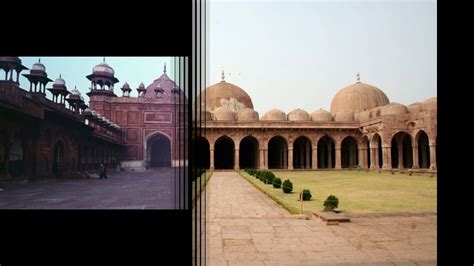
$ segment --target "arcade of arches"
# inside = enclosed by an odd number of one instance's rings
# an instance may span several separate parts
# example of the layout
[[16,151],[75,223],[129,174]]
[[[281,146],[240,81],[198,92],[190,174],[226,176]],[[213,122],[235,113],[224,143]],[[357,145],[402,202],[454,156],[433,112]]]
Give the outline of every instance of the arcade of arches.
[[337,131],[319,134],[309,133],[305,135],[300,133],[292,142],[293,134],[283,131],[279,134],[275,134],[269,137],[264,134],[241,135],[237,134],[221,135],[214,139],[212,134],[196,139],[195,144],[199,152],[198,167],[206,169],[243,169],[247,168],[264,169],[334,169],[355,168],[359,166],[363,169],[435,169],[437,164],[429,159],[434,157],[434,145],[430,144],[429,135],[422,130],[411,133],[403,131],[398,132],[389,138],[384,139],[378,134],[357,135],[353,132],[345,132]]

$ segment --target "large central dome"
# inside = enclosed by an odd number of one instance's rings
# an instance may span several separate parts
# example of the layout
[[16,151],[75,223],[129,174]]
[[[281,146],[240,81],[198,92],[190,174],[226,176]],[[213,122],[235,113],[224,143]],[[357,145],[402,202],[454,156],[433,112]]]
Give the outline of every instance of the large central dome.
[[373,86],[358,81],[354,84],[348,86],[342,89],[336,94],[331,103],[331,113],[345,112],[349,112],[358,113],[362,111],[369,110],[376,107],[385,105],[389,104],[389,100],[383,91]]
[[[238,112],[246,108],[253,109],[253,105],[252,101],[250,97],[244,90],[237,86],[222,79],[222,81],[213,85],[209,86],[202,95],[205,95],[206,99],[206,109],[212,112],[216,109],[223,106],[227,107],[234,112]],[[200,98],[198,95],[198,103]]]

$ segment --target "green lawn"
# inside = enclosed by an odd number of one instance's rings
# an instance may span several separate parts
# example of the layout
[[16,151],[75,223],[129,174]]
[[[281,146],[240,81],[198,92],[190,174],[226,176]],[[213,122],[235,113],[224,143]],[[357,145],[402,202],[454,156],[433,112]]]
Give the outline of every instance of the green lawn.
[[[193,207],[195,202],[198,198],[196,200],[196,191],[197,193],[197,197],[199,197],[201,193],[201,192],[205,187],[209,179],[212,175],[212,174],[213,173],[208,170],[206,170],[201,176],[197,178],[197,180],[192,182],[192,197]],[[196,183],[198,187],[196,188]]]
[[379,173],[360,171],[271,171],[278,177],[283,180],[288,179],[293,183],[293,193],[285,194],[281,189],[277,189],[270,185],[266,185],[256,178],[242,171],[239,172],[245,178],[293,213],[299,213],[301,203],[298,199],[301,189],[310,189],[312,196],[311,201],[304,201],[305,214],[309,214],[315,210],[324,210],[323,204],[327,197],[332,194],[339,198],[339,211],[350,213],[393,212],[405,212],[436,211],[436,198],[437,178],[426,176],[410,176],[402,174]]

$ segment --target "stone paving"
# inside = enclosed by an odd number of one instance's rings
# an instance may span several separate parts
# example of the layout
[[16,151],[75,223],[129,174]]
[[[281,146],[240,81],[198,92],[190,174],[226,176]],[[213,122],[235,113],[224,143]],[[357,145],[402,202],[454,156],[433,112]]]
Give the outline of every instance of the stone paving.
[[353,215],[350,222],[331,227],[318,220],[306,220],[290,214],[271,199],[234,172],[215,172],[209,182],[206,192],[208,208],[207,213],[207,253],[209,265],[357,265],[436,265],[436,245],[437,227],[436,214],[388,215]]
[[112,172],[108,173],[108,179],[45,180],[4,186],[2,191],[0,191],[0,209],[174,209],[174,186],[173,177],[175,172],[173,168],[158,168],[141,172]]

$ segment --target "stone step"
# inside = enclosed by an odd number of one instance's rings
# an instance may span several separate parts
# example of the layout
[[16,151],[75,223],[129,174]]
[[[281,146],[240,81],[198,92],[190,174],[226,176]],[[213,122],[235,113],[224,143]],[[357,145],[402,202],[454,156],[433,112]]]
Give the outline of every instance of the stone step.
[[330,212],[314,211],[313,213],[313,217],[321,219],[321,220],[326,222],[327,225],[337,225],[341,222],[350,222],[350,219],[343,214],[340,213]]

